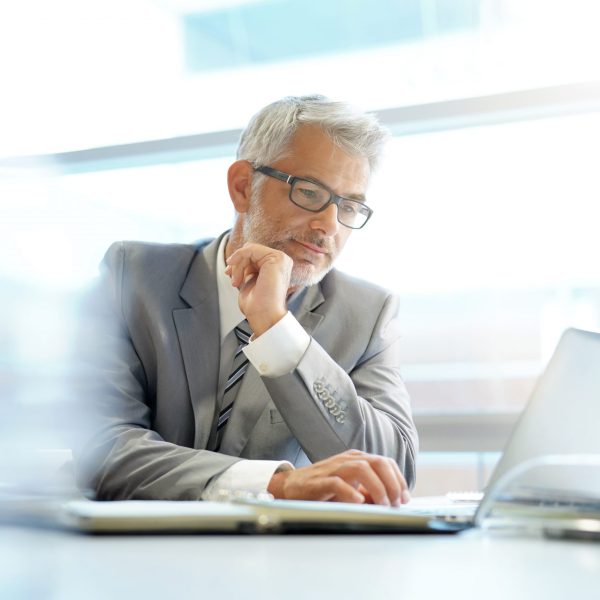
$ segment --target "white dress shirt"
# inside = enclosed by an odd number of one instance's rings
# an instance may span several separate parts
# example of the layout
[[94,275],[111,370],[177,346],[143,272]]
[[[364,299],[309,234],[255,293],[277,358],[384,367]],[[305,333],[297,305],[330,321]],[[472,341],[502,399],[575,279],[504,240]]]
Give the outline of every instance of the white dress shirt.
[[[292,371],[298,364],[310,343],[310,337],[289,311],[282,319],[259,337],[251,340],[244,350],[245,355],[261,375],[267,377],[276,377]],[[287,461],[265,460],[241,460],[230,467],[220,475],[212,480],[202,493],[202,499],[207,500],[215,499],[221,490],[231,491],[242,490],[257,493],[266,491],[269,481],[275,472],[293,469],[293,465]],[[227,234],[221,241],[217,256],[217,281],[219,304],[221,343],[221,353],[225,338],[245,317],[238,306],[238,290],[231,285],[230,279],[225,272],[225,250],[228,239]]]

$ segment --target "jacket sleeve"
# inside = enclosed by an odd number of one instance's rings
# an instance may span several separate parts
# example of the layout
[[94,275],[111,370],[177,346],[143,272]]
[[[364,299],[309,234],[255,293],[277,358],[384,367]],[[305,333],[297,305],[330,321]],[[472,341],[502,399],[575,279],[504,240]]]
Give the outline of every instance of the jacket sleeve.
[[[411,487],[415,480],[415,460],[418,447],[418,436],[412,419],[409,398],[400,374],[399,344],[400,340],[397,315],[398,303],[394,296],[387,294],[375,319],[373,329],[368,332],[366,348],[344,368],[334,361],[325,349],[313,338],[295,370],[280,377],[263,379],[273,401],[292,432],[312,462],[351,449],[355,449],[391,457],[397,462]],[[336,342],[338,346],[343,345],[343,336],[353,335],[342,331]],[[346,338],[346,346],[353,345]]]
[[76,475],[80,487],[99,499],[200,499],[203,490],[213,477],[222,473],[239,459],[234,457],[167,442],[152,427],[152,384],[132,339],[124,305],[123,283],[126,267],[126,244],[115,244],[108,251],[103,264],[101,280],[87,295],[83,307],[80,332],[77,345],[78,363],[75,380],[77,397],[84,426],[74,449]]

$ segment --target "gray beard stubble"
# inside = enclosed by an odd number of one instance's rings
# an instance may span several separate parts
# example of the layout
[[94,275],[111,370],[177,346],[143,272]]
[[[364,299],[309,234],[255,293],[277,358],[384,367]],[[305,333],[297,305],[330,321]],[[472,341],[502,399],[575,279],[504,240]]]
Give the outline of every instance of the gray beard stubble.
[[[268,221],[260,201],[260,187],[253,186],[249,209],[245,215],[242,231],[245,243],[250,242],[261,244],[285,252],[285,243],[296,238],[290,231],[279,231],[276,235],[269,229]],[[327,267],[317,271],[311,265],[294,263],[290,281],[290,287],[302,287],[314,285],[320,282],[333,266],[333,259]],[[313,238],[303,240],[320,247],[326,246],[320,235]]]

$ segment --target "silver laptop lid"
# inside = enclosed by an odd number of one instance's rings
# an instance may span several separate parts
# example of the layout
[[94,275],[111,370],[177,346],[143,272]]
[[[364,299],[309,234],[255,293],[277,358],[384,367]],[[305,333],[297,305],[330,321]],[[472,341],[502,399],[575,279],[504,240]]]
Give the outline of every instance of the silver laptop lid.
[[600,498],[600,334],[569,328],[564,333],[545,371],[540,378],[506,445],[503,455],[490,480],[476,516],[478,522],[499,495],[513,492],[544,491],[550,496],[563,496]]

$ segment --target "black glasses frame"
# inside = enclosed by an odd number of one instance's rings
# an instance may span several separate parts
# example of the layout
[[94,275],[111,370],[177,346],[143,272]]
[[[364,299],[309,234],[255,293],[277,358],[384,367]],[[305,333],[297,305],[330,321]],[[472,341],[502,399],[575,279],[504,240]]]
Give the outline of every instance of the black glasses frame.
[[[290,185],[289,198],[292,203],[302,209],[310,212],[317,213],[324,211],[330,204],[335,204],[337,208],[337,219],[339,223],[351,229],[361,229],[369,220],[373,213],[373,210],[362,202],[338,195],[321,183],[304,178],[293,176],[267,166],[254,167],[255,171],[287,183]],[[314,185],[318,185],[328,192],[330,196],[329,200],[321,207],[317,209],[311,209],[301,205],[294,201],[292,197],[292,193],[294,185],[298,181],[305,181]],[[368,211],[365,221],[357,228],[342,222],[339,217],[339,206],[342,201],[347,202],[351,202],[360,206],[361,210]]]

